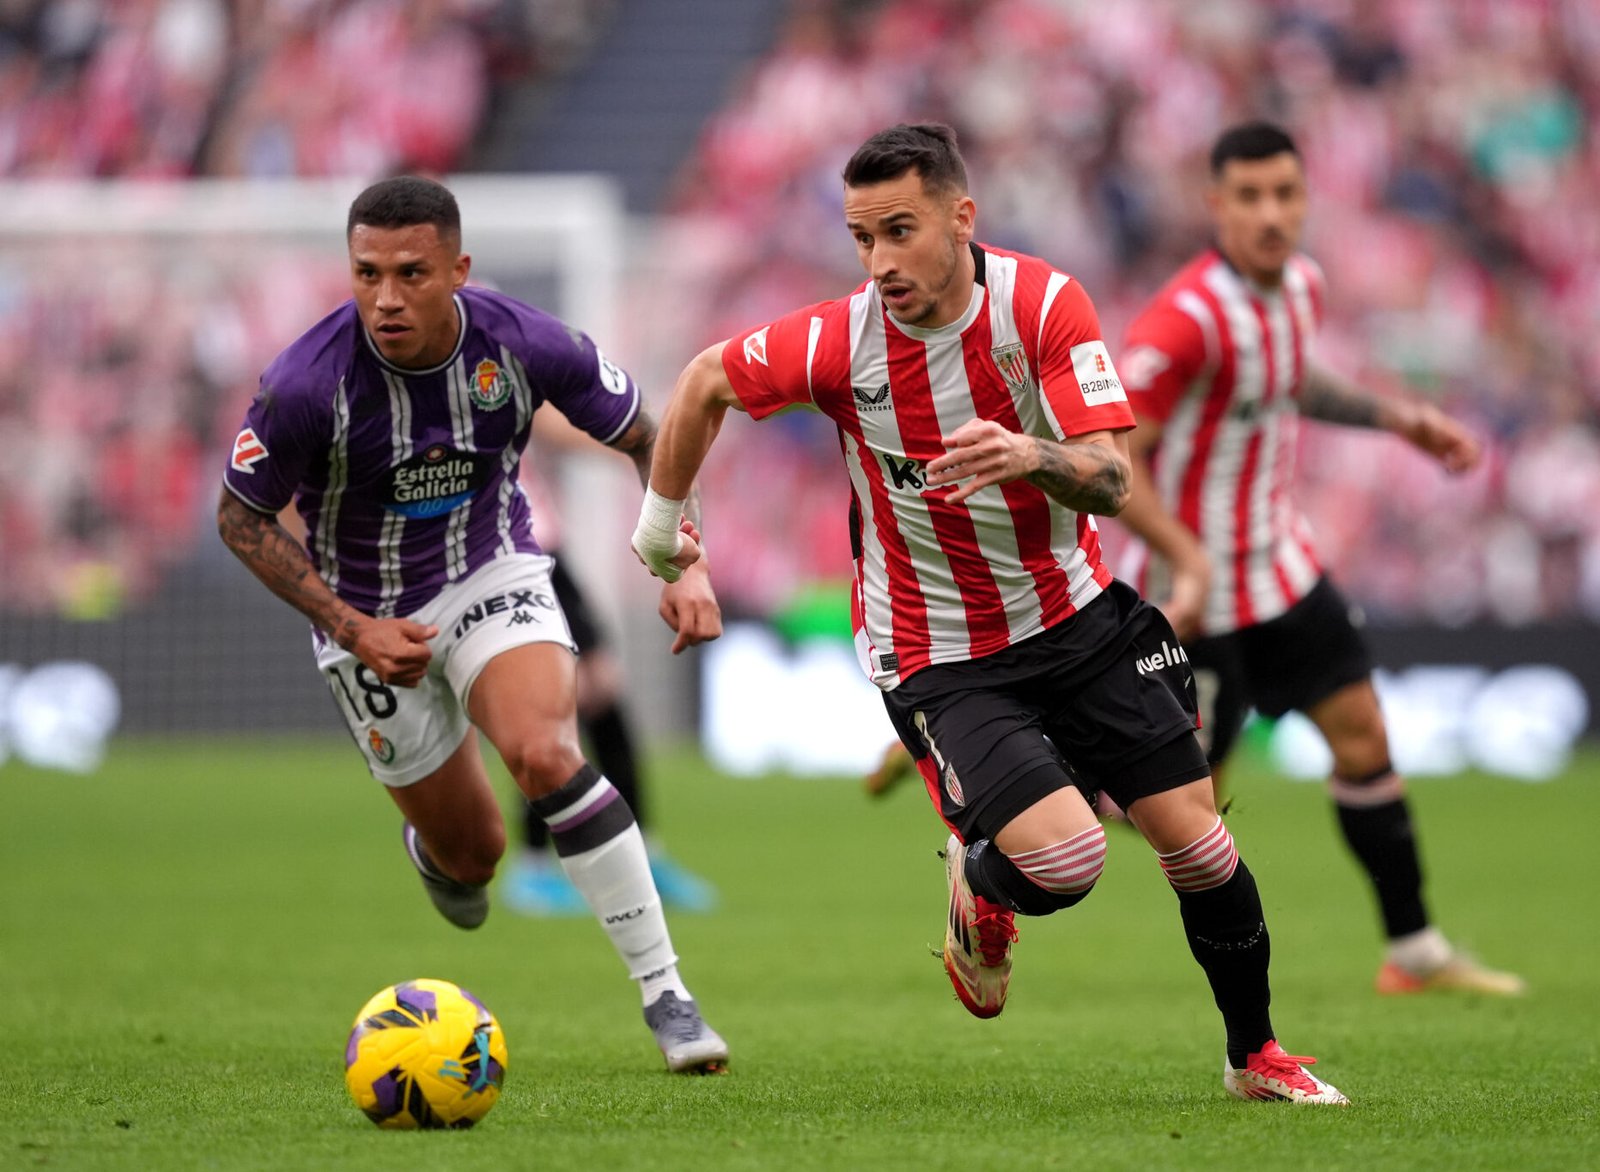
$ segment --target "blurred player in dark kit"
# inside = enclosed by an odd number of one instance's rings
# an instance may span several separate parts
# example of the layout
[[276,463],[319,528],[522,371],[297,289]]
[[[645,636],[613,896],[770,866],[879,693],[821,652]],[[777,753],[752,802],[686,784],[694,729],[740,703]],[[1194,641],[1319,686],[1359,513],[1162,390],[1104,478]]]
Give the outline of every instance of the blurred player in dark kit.
[[[350,206],[346,231],[354,297],[313,327],[272,362],[233,446],[217,516],[222,539],[265,585],[312,620],[316,660],[367,764],[404,815],[403,846],[437,909],[456,926],[475,929],[488,913],[487,885],[506,846],[505,828],[477,744],[482,731],[548,827],[563,864],[641,989],[646,1020],[672,1071],[720,1070],[729,1056],[725,1043],[703,1020],[684,985],[634,816],[610,782],[582,758],[576,738],[574,650],[516,476],[534,411],[548,401],[589,434],[631,456],[646,475],[656,432],[633,381],[580,332],[505,295],[466,286],[471,259],[461,251],[460,214],[453,194],[435,181],[401,176],[369,187]],[[691,630],[720,620],[703,571],[669,586],[663,602]],[[306,528],[304,546],[282,529],[275,515],[293,501]]]
[[1422,872],[1403,780],[1392,765],[1384,719],[1372,684],[1369,654],[1346,601],[1324,572],[1290,492],[1299,417],[1392,432],[1457,473],[1477,464],[1480,446],[1466,429],[1427,402],[1369,395],[1318,365],[1311,350],[1325,300],[1321,270],[1297,248],[1307,207],[1307,187],[1299,152],[1284,130],[1253,122],[1228,130],[1214,143],[1208,196],[1217,242],[1175,275],[1131,324],[1119,366],[1140,425],[1130,438],[1134,490],[1121,518],[1143,541],[1132,549],[1128,577],[1156,598],[1182,640],[1195,672],[1209,761],[1220,770],[1252,705],[1270,717],[1300,710],[1320,729],[1335,757],[1329,787],[1342,835],[1374,886],[1388,943],[1375,984],[1383,994],[1455,988],[1494,994],[1521,993],[1521,978],[1484,967],[1453,946],[1432,923],[1422,898]]
[[1208,765],[1194,735],[1195,707],[1187,667],[1168,622],[1102,565],[1094,514],[1115,515],[1128,497],[1127,433],[1134,421],[1082,286],[1041,260],[974,243],[976,209],[951,129],[926,123],[893,127],[863,143],[844,169],[844,218],[869,279],[847,297],[803,308],[703,351],[683,372],[665,413],[633,547],[652,572],[671,582],[701,564],[689,488],[730,407],[761,418],[788,407],[812,407],[835,421],[852,490],[849,526],[856,569],[853,604],[857,652],[951,831],[945,853],[949,904],[943,962],[961,1003],[979,1018],[1001,1013],[1008,993],[1015,914],[1047,915],[1086,898],[1105,865],[1106,837],[1083,790],[1109,790],[1152,846],[1179,902],[1184,930],[1225,1021],[1224,1088],[1242,1098],[1345,1105],[1346,1099],[1278,1045],[1269,1016],[1268,935],[1256,886],[1215,808]]

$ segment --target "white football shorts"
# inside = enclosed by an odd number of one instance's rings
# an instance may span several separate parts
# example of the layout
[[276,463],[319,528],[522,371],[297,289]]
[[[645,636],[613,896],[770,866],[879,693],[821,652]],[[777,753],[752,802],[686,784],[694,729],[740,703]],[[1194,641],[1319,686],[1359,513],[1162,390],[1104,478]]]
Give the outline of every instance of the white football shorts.
[[314,638],[316,661],[373,776],[388,787],[403,787],[425,778],[444,763],[459,746],[471,727],[466,708],[469,691],[486,664],[500,653],[526,644],[552,642],[577,652],[551,582],[551,557],[520,553],[499,557],[450,586],[408,618],[441,629],[431,643],[433,655],[425,675],[414,689],[382,684],[374,671],[317,631]]

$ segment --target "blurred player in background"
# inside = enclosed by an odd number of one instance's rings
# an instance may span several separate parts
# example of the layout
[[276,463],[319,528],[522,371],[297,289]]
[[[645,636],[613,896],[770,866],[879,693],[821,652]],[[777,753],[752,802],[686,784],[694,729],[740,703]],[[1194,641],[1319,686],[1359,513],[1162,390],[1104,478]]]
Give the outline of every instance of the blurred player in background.
[[[652,873],[664,906],[703,913],[716,905],[716,888],[675,861],[650,831],[643,791],[644,781],[630,720],[622,695],[622,667],[606,642],[604,629],[560,551],[565,535],[552,494],[534,461],[524,460],[521,479],[541,546],[552,557],[551,582],[577,650],[576,708],[579,726],[600,770],[628,803],[644,836]],[[508,906],[519,913],[537,916],[573,916],[587,914],[589,908],[552,851],[549,828],[532,803],[524,803],[521,822],[522,842],[502,888]],[[573,449],[592,442],[552,411],[539,411],[534,415],[533,442],[541,451]]]
[[1209,200],[1217,244],[1189,263],[1160,291],[1130,327],[1120,366],[1139,424],[1130,441],[1134,489],[1121,519],[1143,540],[1132,549],[1129,577],[1161,602],[1195,669],[1209,761],[1220,770],[1252,704],[1269,718],[1300,710],[1319,727],[1335,758],[1329,786],[1344,838],[1374,885],[1388,942],[1376,987],[1386,994],[1452,987],[1502,995],[1522,992],[1520,978],[1485,968],[1452,946],[1431,922],[1423,900],[1420,862],[1403,781],[1393,768],[1367,650],[1348,603],[1322,569],[1290,494],[1299,417],[1393,432],[1456,473],[1472,468],[1480,458],[1479,444],[1464,428],[1428,403],[1368,394],[1316,364],[1311,350],[1325,299],[1320,269],[1297,249],[1308,202],[1302,159],[1288,134],[1273,125],[1252,122],[1223,132],[1212,149]]
[[[546,400],[593,437],[630,455],[646,477],[656,432],[631,377],[605,359],[586,335],[502,294],[466,286],[471,258],[461,252],[460,214],[452,193],[432,180],[401,176],[370,186],[350,207],[346,231],[354,298],[307,331],[267,368],[225,470],[217,523],[224,541],[265,585],[312,620],[316,660],[370,770],[402,811],[405,851],[437,909],[459,928],[476,928],[488,914],[487,886],[505,847],[505,828],[477,743],[481,729],[550,830],[559,857],[641,990],[646,1022],[672,1071],[720,1070],[729,1056],[724,1041],[704,1023],[681,978],[639,829],[626,800],[582,757],[576,736],[574,650],[516,476],[534,410]],[[691,631],[720,621],[704,571],[665,588],[663,603]],[[275,515],[293,501],[306,527],[304,546],[282,529]]]
[[1188,671],[1168,622],[1102,566],[1094,514],[1116,514],[1127,498],[1126,432],[1134,422],[1082,286],[1038,259],[974,244],[975,208],[952,130],[927,124],[889,128],[860,147],[844,170],[844,216],[869,280],[848,297],[807,307],[704,351],[684,370],[665,413],[633,547],[650,570],[670,581],[701,564],[688,492],[730,406],[760,419],[790,406],[812,407],[835,421],[853,492],[849,522],[856,569],[853,615],[859,655],[948,824],[946,969],[961,1002],[977,1017],[998,1015],[1008,994],[1015,914],[1045,915],[1083,900],[1102,874],[1106,835],[1080,788],[1109,790],[1153,847],[1178,900],[1190,948],[1206,974],[1226,1026],[1225,1088],[1238,1097],[1340,1105],[1348,1101],[1277,1044],[1269,1016],[1268,935],[1256,886],[1215,809],[1208,765],[1194,734],[1194,698]]

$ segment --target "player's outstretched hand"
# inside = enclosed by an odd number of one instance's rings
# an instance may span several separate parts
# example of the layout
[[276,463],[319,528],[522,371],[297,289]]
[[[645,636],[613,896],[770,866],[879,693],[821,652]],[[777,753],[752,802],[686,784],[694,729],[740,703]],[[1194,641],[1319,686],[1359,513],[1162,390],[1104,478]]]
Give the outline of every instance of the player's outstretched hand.
[[709,574],[704,561],[700,560],[695,568],[686,573],[677,581],[663,586],[659,614],[676,635],[670,651],[675,655],[689,647],[715,639],[722,633],[720,608],[711,585]]
[[347,649],[373,671],[384,684],[410,688],[416,686],[423,678],[433,654],[427,641],[440,633],[436,626],[421,624],[405,618],[373,619],[361,624]]
[[1449,472],[1459,474],[1470,470],[1478,464],[1482,453],[1480,442],[1461,424],[1430,403],[1413,403],[1409,417],[1404,419],[1399,430],[1401,435],[1418,448],[1436,458]]
[[943,486],[966,480],[946,496],[948,501],[956,504],[989,485],[1011,482],[1026,476],[1036,468],[1034,447],[1028,437],[1011,431],[993,420],[973,419],[963,424],[948,436],[940,436],[948,451],[925,465],[929,486]]

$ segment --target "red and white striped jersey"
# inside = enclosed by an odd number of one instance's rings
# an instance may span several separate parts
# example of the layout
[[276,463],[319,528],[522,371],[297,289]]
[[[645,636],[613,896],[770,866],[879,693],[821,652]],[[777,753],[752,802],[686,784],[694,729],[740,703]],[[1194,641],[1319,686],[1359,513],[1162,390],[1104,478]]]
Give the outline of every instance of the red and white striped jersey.
[[858,655],[870,679],[887,691],[930,664],[966,660],[992,654],[1069,618],[1109,583],[1093,518],[1065,508],[1026,480],[987,487],[959,504],[948,501],[951,486],[928,487],[924,465],[947,451],[941,438],[976,417],[995,421],[1016,432],[1054,439],[1132,427],[1133,417],[1100,332],[1096,312],[1080,285],[1039,259],[973,245],[977,276],[967,311],[955,322],[935,330],[905,325],[890,317],[870,280],[848,297],[807,307],[729,340],[722,363],[745,408],[757,419],[789,406],[812,407],[835,421],[852,487],[850,524],[855,573],[853,612]]
[[[1203,618],[1203,634],[1216,635],[1270,620],[1297,603],[1322,574],[1307,525],[1290,497],[1299,424],[1297,403],[1324,303],[1321,269],[1307,257],[1298,254],[1287,263],[1281,288],[1269,291],[1248,280],[1212,249],[1182,268],[1130,325],[1120,365],[1137,416],[1161,423],[1162,435],[1151,453],[1154,480],[1164,506],[1198,537],[1212,561],[1212,580]],[[1147,594],[1154,588],[1149,550],[1138,541],[1130,543],[1123,575]]]

